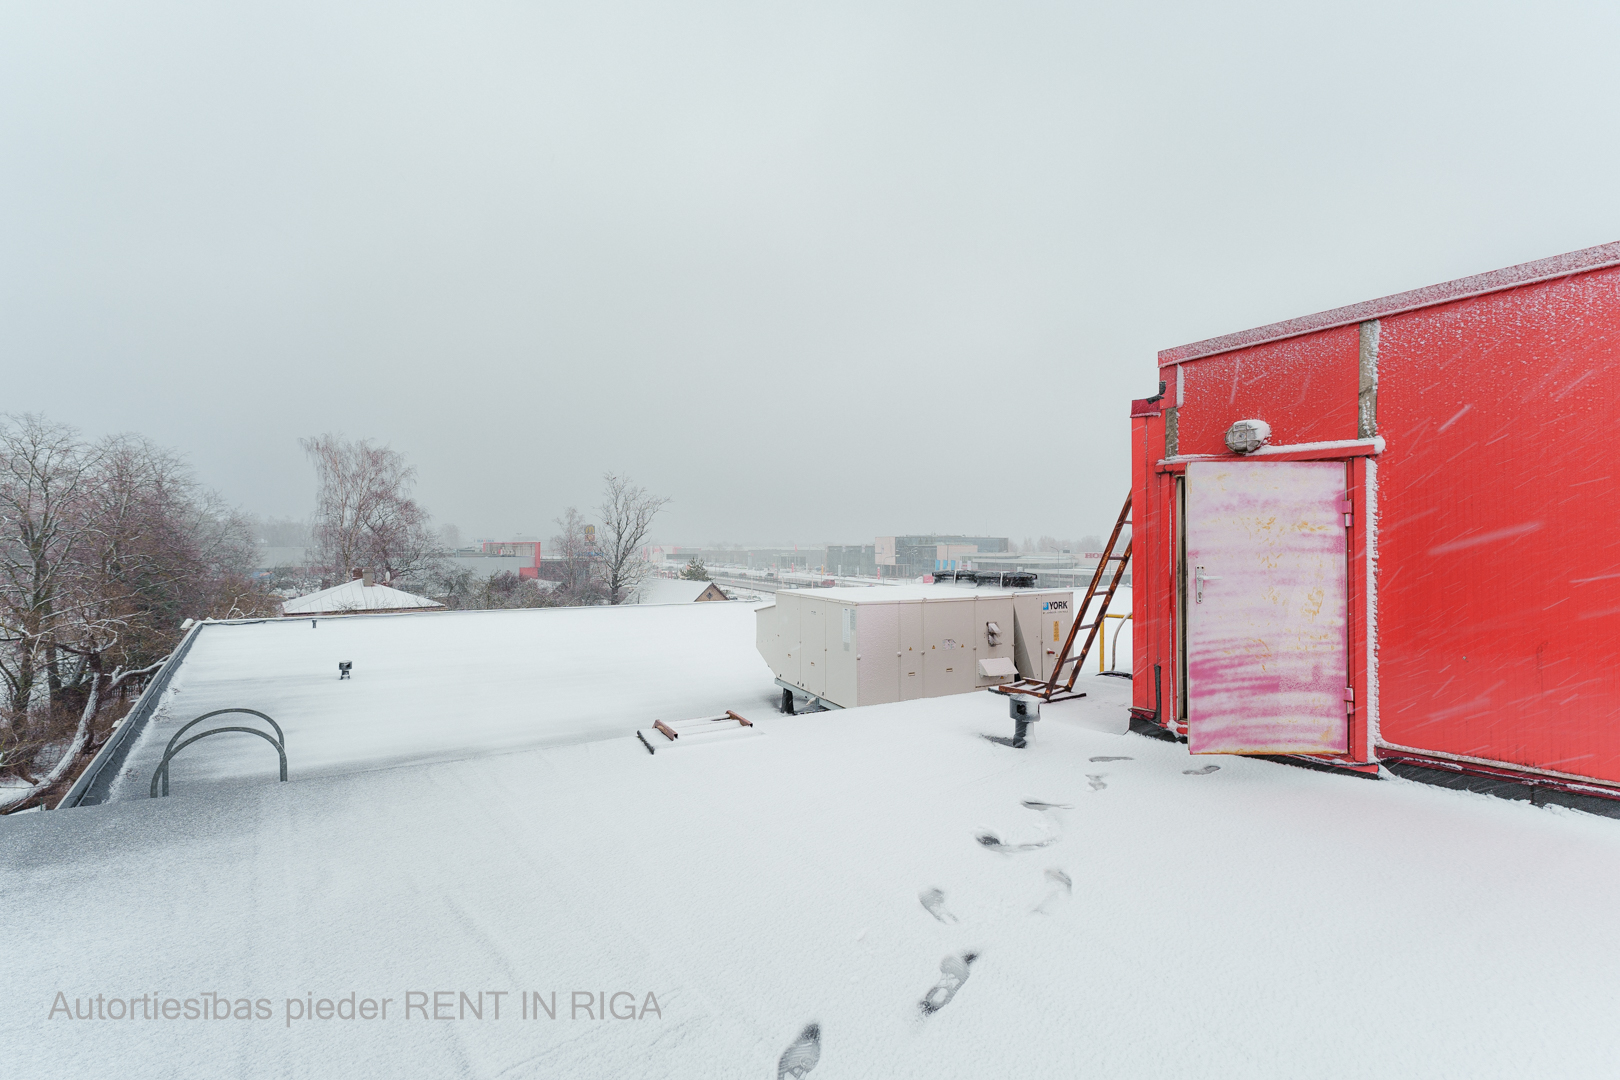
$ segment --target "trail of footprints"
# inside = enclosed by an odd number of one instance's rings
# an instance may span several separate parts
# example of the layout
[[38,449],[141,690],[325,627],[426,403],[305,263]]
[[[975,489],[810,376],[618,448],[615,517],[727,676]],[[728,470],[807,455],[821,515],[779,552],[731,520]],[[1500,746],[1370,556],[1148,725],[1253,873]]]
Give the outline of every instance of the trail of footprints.
[[[964,985],[979,954],[973,949],[945,956],[940,963],[940,977],[917,1003],[921,1017],[929,1017],[948,1005]],[[778,1080],[800,1080],[815,1067],[820,1058],[821,1036],[819,1024],[811,1022],[783,1052],[778,1063]],[[1073,881],[1069,874],[1059,867],[1049,867],[1043,875],[1050,887],[1044,899],[1032,909],[1032,913],[1047,914],[1050,907],[1073,895]],[[1039,841],[1012,843],[1004,841],[993,831],[985,830],[975,834],[975,840],[988,850],[1010,854],[1037,850],[1051,845],[1060,838],[1056,833]],[[946,925],[958,925],[960,920],[946,907],[946,896],[942,889],[933,886],[919,893],[919,904],[937,921]],[[1025,798],[1020,805],[1037,813],[1073,809],[1072,805]],[[1106,790],[1105,773],[1085,774],[1092,791]],[[1135,760],[1128,755],[1098,755],[1089,759],[1093,764]],[[1219,765],[1207,765],[1200,768],[1183,770],[1184,775],[1209,775],[1219,770]]]

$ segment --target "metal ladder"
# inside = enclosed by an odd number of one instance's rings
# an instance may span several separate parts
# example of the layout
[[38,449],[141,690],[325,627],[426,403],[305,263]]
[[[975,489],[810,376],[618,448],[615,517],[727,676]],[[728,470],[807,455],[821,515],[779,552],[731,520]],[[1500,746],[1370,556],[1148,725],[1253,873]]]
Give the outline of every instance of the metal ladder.
[[[1132,498],[1128,494],[1101,559],[1093,576],[1056,661],[1047,680],[1025,679],[992,687],[994,691],[1005,694],[1023,694],[1037,697],[1048,702],[1084,697],[1084,692],[1075,692],[1074,686],[1083,664],[1106,619],[1108,609],[1129,565],[1133,540],[1126,539],[1122,553],[1114,554],[1123,530],[1130,525]],[[1084,621],[1110,563],[1117,564],[1100,601],[1100,606],[1090,622]],[[1078,653],[1073,652],[1075,640],[1081,630],[1088,632]],[[1070,667],[1066,682],[1059,684],[1065,667]]]

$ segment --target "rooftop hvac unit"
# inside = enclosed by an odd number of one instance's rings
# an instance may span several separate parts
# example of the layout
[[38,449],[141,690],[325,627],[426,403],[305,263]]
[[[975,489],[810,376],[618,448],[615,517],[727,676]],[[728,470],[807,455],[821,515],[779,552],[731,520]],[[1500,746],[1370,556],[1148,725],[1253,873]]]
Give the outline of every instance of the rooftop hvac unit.
[[757,646],[781,686],[838,708],[968,692],[1023,678],[1047,679],[1072,622],[1073,591],[954,585],[909,585],[905,586],[778,591],[775,604],[757,611]]

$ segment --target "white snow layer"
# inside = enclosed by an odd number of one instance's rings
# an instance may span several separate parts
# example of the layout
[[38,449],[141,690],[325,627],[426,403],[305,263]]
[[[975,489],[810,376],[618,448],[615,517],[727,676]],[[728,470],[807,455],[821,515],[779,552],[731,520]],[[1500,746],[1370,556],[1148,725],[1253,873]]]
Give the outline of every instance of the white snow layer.
[[692,603],[710,586],[711,582],[651,577],[641,583],[634,595],[634,603],[648,605]]
[[[746,604],[709,603],[678,607],[575,608],[335,617],[205,627],[173,680],[160,712],[128,759],[136,775],[122,778],[114,796],[146,798],[150,779],[172,735],[189,720],[212,710],[244,706],[269,714],[285,732],[290,771],[306,776],[624,736],[652,722],[762,706],[775,700],[770,671],[756,652],[753,609]],[[188,748],[171,763],[171,789],[224,778],[273,776],[277,758],[269,744],[250,735],[215,736]],[[224,716],[188,732],[188,736],[218,724],[253,723],[248,717]],[[349,680],[339,680],[339,662],[352,663]]]
[[367,585],[360,579],[352,579],[339,585],[285,601],[283,605],[283,614],[290,616],[307,616],[339,612],[366,612],[402,609],[443,608],[442,604],[428,598],[379,584]]
[[[743,604],[381,617],[205,628],[181,672],[167,718],[144,737],[138,789],[105,806],[0,819],[0,921],[11,962],[0,985],[0,1040],[10,1059],[54,1075],[305,1077],[769,1077],[809,1023],[820,1025],[819,1057],[801,1041],[791,1062],[816,1061],[810,1077],[1498,1077],[1598,1075],[1620,1058],[1620,1029],[1611,1016],[1620,974],[1620,822],[1410,784],[1327,775],[1265,761],[1189,759],[1184,747],[1125,734],[1126,682],[1087,675],[1088,699],[1047,707],[1026,751],[982,739],[1011,732],[1005,702],[988,692],[786,718],[765,708],[775,689],[752,644],[752,612]],[[262,707],[286,726],[292,782],[275,783],[273,752],[251,736],[219,735],[187,749],[168,799],[145,799],[153,751],[183,719],[224,703]],[[196,1000],[207,994],[265,1002],[270,1019],[69,1019],[51,1008],[109,997]],[[753,735],[650,757],[630,732],[658,716],[691,717],[729,706],[756,721]],[[389,998],[387,1019],[288,1019],[289,1002],[342,1001]],[[523,991],[556,996],[557,1019],[520,1012]],[[917,1003],[966,971],[953,999],[925,1018]],[[404,1008],[446,990],[438,1021]],[[603,992],[619,1008],[637,1019],[597,1019]],[[354,660],[354,679],[338,683],[337,660]],[[483,1020],[461,1010],[483,991]]]

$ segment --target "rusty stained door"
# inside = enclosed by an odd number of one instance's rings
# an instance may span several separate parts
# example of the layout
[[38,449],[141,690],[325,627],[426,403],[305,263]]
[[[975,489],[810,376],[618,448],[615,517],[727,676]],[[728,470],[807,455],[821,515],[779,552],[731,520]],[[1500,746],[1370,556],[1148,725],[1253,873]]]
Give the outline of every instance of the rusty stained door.
[[1191,753],[1348,753],[1348,652],[1346,470],[1341,462],[1189,462],[1186,472],[1186,650],[1188,741]]

